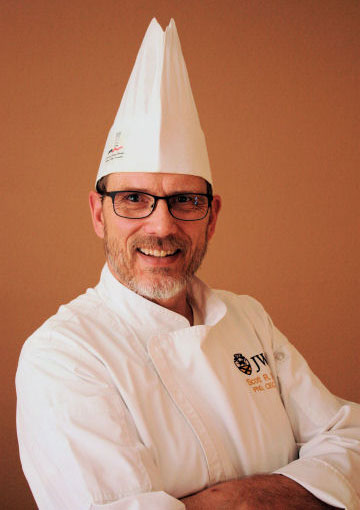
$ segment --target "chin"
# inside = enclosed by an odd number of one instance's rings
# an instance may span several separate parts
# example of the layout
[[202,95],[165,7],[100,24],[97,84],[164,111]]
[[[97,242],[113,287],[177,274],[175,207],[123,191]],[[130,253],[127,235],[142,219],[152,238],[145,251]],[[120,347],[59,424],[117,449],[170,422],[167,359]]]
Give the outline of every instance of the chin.
[[174,297],[184,290],[187,283],[185,279],[176,279],[169,277],[164,276],[160,279],[153,279],[156,281],[150,281],[146,282],[132,281],[129,286],[129,288],[138,294],[150,300],[168,300]]

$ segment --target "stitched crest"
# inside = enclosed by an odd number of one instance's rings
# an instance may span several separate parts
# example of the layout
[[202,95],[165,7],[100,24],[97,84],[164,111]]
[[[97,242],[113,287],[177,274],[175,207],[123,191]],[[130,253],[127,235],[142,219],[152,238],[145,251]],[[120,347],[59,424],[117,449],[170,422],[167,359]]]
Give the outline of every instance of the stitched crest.
[[246,357],[239,353],[235,354],[234,355],[234,363],[240,371],[247,375],[251,375],[252,372],[252,368],[249,361]]

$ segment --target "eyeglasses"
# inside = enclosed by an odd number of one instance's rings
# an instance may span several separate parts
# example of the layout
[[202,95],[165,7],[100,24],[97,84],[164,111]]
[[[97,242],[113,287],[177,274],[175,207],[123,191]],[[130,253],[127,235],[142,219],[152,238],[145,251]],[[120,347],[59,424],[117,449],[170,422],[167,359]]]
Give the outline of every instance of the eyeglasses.
[[165,200],[167,204],[169,212],[174,218],[185,221],[196,221],[205,218],[207,214],[213,198],[212,194],[198,193],[183,193],[166,196],[157,196],[147,193],[136,191],[112,191],[110,192],[104,191],[100,194],[111,197],[115,214],[121,217],[131,219],[141,219],[150,216],[156,207],[158,200]]

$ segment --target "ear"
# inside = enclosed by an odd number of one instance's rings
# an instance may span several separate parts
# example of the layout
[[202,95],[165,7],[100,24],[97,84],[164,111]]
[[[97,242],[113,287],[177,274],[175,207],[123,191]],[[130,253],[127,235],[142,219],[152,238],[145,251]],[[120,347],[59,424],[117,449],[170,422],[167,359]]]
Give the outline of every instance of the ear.
[[209,224],[208,222],[207,233],[207,239],[210,240],[214,234],[215,232],[215,228],[217,220],[217,218],[221,208],[221,197],[218,195],[214,195],[210,211]]
[[103,239],[104,237],[104,226],[103,207],[101,197],[99,194],[94,191],[90,191],[89,196],[89,202],[91,213],[93,225],[95,232],[97,236]]

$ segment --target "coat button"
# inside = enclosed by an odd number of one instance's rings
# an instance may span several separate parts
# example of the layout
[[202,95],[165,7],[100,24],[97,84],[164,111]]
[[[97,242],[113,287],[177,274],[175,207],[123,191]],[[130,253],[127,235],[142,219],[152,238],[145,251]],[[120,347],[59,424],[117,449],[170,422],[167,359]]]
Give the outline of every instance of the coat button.
[[285,354],[283,352],[279,351],[274,354],[274,358],[275,356],[276,361],[281,361],[285,358]]

